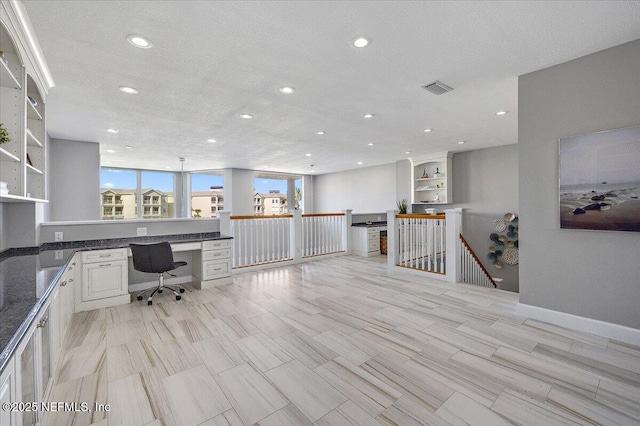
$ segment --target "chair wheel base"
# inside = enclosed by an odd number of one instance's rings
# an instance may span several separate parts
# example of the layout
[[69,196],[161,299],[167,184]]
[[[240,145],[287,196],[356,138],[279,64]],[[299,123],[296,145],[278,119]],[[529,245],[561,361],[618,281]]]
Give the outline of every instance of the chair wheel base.
[[180,288],[179,291],[180,293],[184,293],[185,291],[185,289],[184,288]]
[[143,300],[143,297],[141,296],[137,296],[137,300],[139,301]]
[[148,305],[152,305],[153,302],[152,301],[148,301],[147,303]]
[[177,295],[176,298],[176,300],[181,300],[181,296]]
[[161,289],[160,289],[156,292],[161,293],[164,291]]

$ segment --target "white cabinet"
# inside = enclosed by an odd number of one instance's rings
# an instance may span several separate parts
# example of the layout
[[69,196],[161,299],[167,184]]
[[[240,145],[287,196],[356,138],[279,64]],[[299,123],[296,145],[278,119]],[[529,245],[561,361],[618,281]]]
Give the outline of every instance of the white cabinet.
[[128,291],[128,269],[127,248],[116,249],[87,251],[82,253],[82,285],[80,286],[79,297],[76,304],[76,311],[83,311],[129,303],[131,298]]
[[385,227],[378,227],[374,226],[372,227],[352,226],[351,230],[352,234],[352,254],[362,256],[368,257],[380,254],[380,231],[388,229]]
[[195,279],[194,282],[197,288],[205,288],[230,283],[231,281],[231,247],[232,240],[212,240],[202,242],[202,250],[194,253],[194,263],[193,274]]
[[[412,204],[447,204],[452,203],[452,153],[445,152],[427,156],[411,158],[412,168]],[[425,213],[420,210],[413,213]]]
[[21,38],[16,35],[24,32],[24,28],[9,19],[13,15],[6,12],[3,8],[24,8],[16,3],[2,2],[0,6],[0,51],[4,52],[0,60],[0,121],[8,133],[10,140],[0,145],[0,181],[7,182],[8,193],[0,194],[0,202],[45,202],[47,198],[45,183],[46,152],[45,107],[46,96],[45,85],[40,78],[42,70],[36,70],[31,60],[33,53],[25,51],[26,45],[17,41]]
[[[16,388],[16,379],[14,358],[11,358],[6,365],[4,370],[0,376],[0,403],[0,407],[7,403],[14,401],[17,401]],[[0,409],[0,425],[5,426],[16,426],[18,425],[15,413],[11,411]]]

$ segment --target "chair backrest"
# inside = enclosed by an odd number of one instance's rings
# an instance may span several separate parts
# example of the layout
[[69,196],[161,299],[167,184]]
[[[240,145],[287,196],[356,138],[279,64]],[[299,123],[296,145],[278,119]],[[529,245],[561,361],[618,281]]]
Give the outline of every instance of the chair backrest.
[[157,273],[161,273],[175,269],[172,250],[170,244],[167,242],[159,242],[161,243],[147,244],[129,244],[132,252],[134,269],[142,272]]

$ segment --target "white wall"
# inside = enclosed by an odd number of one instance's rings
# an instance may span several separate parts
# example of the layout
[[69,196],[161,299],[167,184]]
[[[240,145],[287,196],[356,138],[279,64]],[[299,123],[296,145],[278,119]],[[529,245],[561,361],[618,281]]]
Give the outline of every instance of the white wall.
[[640,310],[637,305],[640,298],[640,232],[591,231],[560,229],[559,218],[558,155],[558,140],[565,137],[640,125],[640,40],[625,44],[520,77],[519,82],[519,144],[520,234],[522,242],[520,249],[520,302],[526,304],[640,329]]
[[99,144],[67,140],[51,139],[49,150],[50,160],[49,177],[49,221],[60,221],[97,220],[101,218],[100,205],[100,161]]
[[453,203],[445,208],[463,207],[463,235],[491,275],[504,280],[500,286],[501,289],[518,292],[519,288],[519,265],[505,265],[502,269],[498,269],[487,260],[488,247],[492,245],[489,235],[494,231],[494,220],[502,218],[506,212],[518,214],[518,144],[457,153],[453,156],[452,167],[453,171],[452,180]]
[[233,215],[253,215],[254,178],[255,174],[254,170],[236,169],[224,169],[224,210],[231,211]]
[[396,163],[388,164],[316,176],[314,186],[315,197],[314,203],[315,213],[324,213],[339,212],[346,209],[353,209],[353,213],[383,212],[396,208]]

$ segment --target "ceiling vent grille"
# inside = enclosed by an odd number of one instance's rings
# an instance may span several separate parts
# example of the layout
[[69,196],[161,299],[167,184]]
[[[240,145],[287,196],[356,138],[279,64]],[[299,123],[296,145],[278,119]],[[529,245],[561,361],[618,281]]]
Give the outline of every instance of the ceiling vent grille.
[[447,85],[439,81],[436,81],[432,83],[421,87],[425,88],[424,89],[438,96],[454,90],[454,89]]

